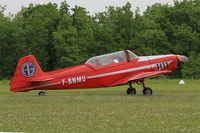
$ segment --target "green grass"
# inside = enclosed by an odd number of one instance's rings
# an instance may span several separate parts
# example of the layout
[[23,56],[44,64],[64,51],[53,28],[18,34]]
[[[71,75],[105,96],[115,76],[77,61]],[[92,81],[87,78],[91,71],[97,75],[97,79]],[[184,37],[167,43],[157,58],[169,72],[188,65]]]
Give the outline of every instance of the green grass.
[[200,132],[200,80],[185,80],[186,84],[184,85],[179,85],[177,80],[157,80],[147,80],[146,84],[153,88],[154,92],[153,96],[142,96],[142,87],[136,85],[138,95],[134,96],[127,96],[125,93],[127,86],[116,87],[112,88],[84,90],[56,91],[48,91],[47,96],[41,97],[37,96],[38,91],[34,91],[26,93],[13,93],[9,92],[8,81],[0,81],[0,131],[33,132],[85,132],[90,133],[99,132],[104,133],[114,132],[112,133],[120,132],[124,133],[131,132],[174,132]]

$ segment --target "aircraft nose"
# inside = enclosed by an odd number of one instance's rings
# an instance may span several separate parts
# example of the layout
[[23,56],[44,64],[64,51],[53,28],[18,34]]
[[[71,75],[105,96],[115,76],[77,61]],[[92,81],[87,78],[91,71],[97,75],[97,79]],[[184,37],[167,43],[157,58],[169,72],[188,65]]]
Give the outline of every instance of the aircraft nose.
[[182,62],[188,62],[188,57],[187,57],[183,55],[176,55],[177,59]]

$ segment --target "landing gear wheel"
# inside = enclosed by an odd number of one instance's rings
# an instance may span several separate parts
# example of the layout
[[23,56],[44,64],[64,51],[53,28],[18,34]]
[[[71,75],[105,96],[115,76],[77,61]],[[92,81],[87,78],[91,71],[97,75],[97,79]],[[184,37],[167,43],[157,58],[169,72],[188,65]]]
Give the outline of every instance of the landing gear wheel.
[[40,96],[45,96],[45,92],[43,91],[41,91],[37,94]]
[[147,87],[143,89],[143,94],[146,95],[152,95],[153,92],[151,88]]
[[136,89],[134,88],[128,88],[127,91],[127,95],[132,95],[136,94]]

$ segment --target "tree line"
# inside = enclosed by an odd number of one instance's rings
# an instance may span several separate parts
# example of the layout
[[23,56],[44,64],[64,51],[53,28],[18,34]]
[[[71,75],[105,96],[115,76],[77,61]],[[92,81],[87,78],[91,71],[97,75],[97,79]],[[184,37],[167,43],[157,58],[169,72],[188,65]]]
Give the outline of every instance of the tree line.
[[36,57],[44,71],[48,71],[71,66],[83,63],[89,58],[93,56],[126,49],[132,50],[135,54],[143,56],[144,55],[171,54],[181,54],[189,57],[189,62],[184,64],[179,64],[179,69],[175,71],[174,77],[183,78],[200,78],[200,0],[185,0],[181,1],[174,1],[174,5],[162,4],[158,4],[158,3],[148,7],[142,14],[139,8],[134,11],[131,10],[131,4],[127,3],[121,7],[107,7],[106,11],[90,15],[89,13],[85,8],[77,6],[71,8],[65,0],[59,6],[54,3],[42,4],[35,5],[31,4],[27,7],[23,7],[16,15],[5,15],[4,10],[5,12],[6,7],[0,6],[0,79],[10,78],[14,72],[16,65],[18,59],[29,54],[32,54]]

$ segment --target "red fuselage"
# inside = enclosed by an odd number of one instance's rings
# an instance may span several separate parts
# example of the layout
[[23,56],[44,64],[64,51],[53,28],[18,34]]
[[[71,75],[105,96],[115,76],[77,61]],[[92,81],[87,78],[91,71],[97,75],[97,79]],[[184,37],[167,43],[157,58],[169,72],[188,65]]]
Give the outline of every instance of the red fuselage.
[[[105,87],[120,85],[121,84],[114,84],[119,80],[125,78],[123,77],[127,77],[130,75],[136,75],[140,73],[168,70],[172,70],[176,69],[177,65],[177,56],[175,55],[157,55],[159,56],[154,56],[138,57],[134,59],[129,62],[125,61],[124,62],[116,63],[104,66],[95,66],[91,64],[85,64],[77,66],[67,68],[53,71],[44,73],[42,77],[50,78],[49,80],[40,82],[31,82],[28,88],[26,87],[16,91],[42,90],[47,90],[68,89],[94,88]],[[15,90],[11,88],[11,91],[15,91]]]

